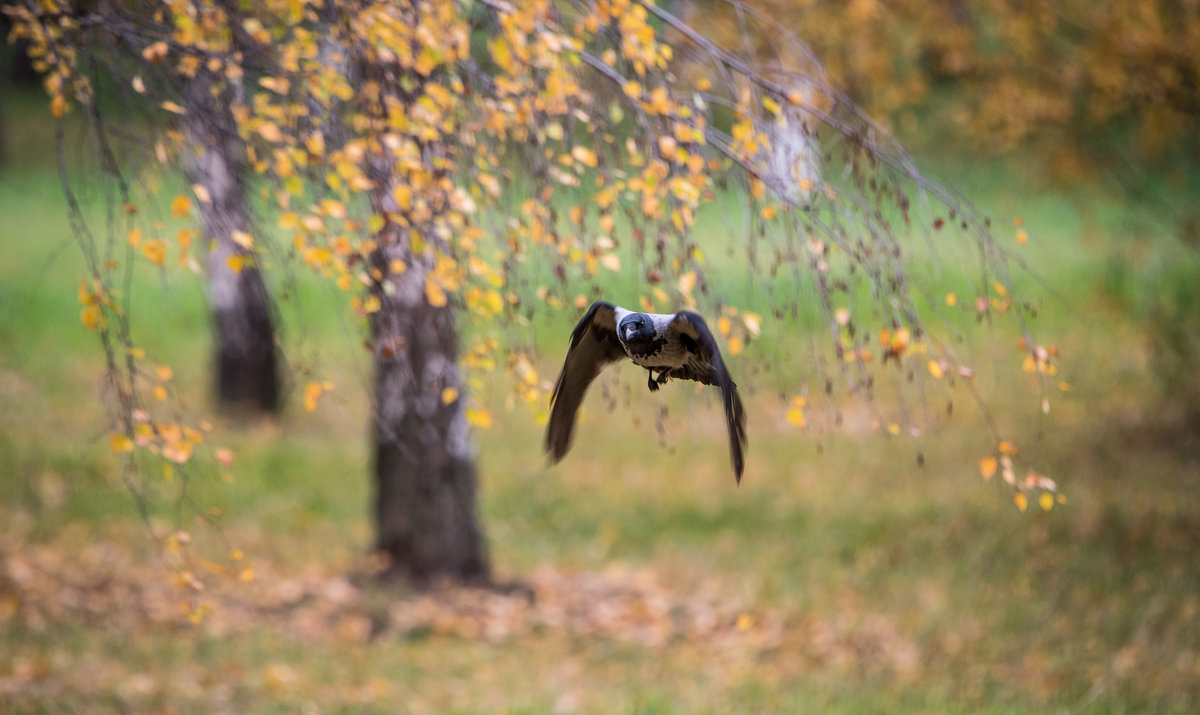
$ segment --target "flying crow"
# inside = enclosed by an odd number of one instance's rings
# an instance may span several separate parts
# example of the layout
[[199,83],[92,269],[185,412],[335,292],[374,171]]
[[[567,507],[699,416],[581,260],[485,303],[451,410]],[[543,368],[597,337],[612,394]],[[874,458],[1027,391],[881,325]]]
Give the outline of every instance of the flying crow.
[[551,411],[544,445],[553,463],[561,460],[570,447],[576,414],[588,387],[607,364],[629,357],[637,365],[648,369],[648,388],[654,392],[670,378],[691,380],[721,388],[729,439],[732,463],[738,483],[743,473],[746,438],[744,409],[735,384],[727,371],[716,342],[704,320],[695,312],[681,311],[672,315],[633,312],[604,301],[596,301],[574,329],[562,371],[557,381],[551,400]]

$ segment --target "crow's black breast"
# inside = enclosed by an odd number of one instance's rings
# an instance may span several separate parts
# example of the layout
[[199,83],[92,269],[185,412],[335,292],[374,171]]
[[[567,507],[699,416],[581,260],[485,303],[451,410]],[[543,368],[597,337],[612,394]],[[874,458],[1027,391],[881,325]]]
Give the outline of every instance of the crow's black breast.
[[666,343],[665,337],[658,339],[633,341],[626,341],[624,344],[628,353],[636,362],[652,358],[662,352],[663,348]]

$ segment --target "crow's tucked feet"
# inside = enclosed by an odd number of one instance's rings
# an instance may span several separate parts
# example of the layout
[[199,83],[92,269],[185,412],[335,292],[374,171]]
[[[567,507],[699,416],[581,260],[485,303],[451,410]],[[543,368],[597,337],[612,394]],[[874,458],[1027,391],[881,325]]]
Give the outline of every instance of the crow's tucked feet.
[[658,390],[661,386],[666,384],[669,378],[670,369],[663,369],[657,377],[656,377],[652,368],[647,368],[649,374],[648,381],[648,389],[653,392]]

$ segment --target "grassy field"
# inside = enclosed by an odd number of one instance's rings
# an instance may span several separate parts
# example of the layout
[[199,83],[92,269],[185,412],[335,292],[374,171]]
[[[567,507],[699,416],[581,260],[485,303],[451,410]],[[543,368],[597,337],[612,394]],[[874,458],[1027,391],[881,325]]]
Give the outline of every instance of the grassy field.
[[[279,421],[218,422],[210,439],[236,453],[232,482],[200,469],[187,482],[192,501],[218,528],[197,525],[195,511],[173,509],[183,479],[146,479],[154,531],[185,529],[201,593],[179,582],[180,557],[150,539],[107,445],[99,348],[79,323],[76,287],[82,274],[36,103],[16,101],[9,163],[0,170],[0,552],[0,709],[19,711],[654,713],[831,712],[1195,712],[1200,709],[1200,444],[1176,423],[1153,372],[1152,347],[1127,295],[1150,288],[1130,278],[1124,297],[1111,289],[1113,264],[1139,264],[1121,207],[1045,192],[1032,198],[1003,173],[970,177],[965,184],[997,218],[1022,215],[1032,237],[1027,254],[1062,297],[1046,301],[1035,328],[1061,347],[1071,392],[1056,396],[1048,418],[1026,391],[1007,336],[981,331],[972,346],[983,376],[996,353],[998,377],[979,381],[991,412],[1039,468],[1058,479],[1068,501],[1050,511],[1018,511],[1004,485],[982,482],[975,466],[992,442],[964,396],[955,415],[914,440],[854,426],[790,427],[772,376],[747,379],[751,450],[742,486],[731,480],[719,416],[710,395],[668,388],[663,436],[652,436],[659,403],[630,371],[614,385],[614,408],[593,396],[583,424],[603,440],[579,444],[560,467],[544,468],[536,420],[524,409],[504,410],[502,376],[488,383],[481,397],[497,411],[496,425],[478,434],[483,516],[497,573],[525,586],[512,592],[451,589],[411,595],[370,581],[366,423],[368,367],[356,327],[329,293],[314,287],[295,299],[285,337],[294,370],[315,369],[338,385],[314,415],[294,395]],[[135,287],[155,297],[139,321],[148,349],[174,367],[183,394],[198,411],[205,411],[208,338],[200,279],[176,271],[163,280],[147,273]],[[802,372],[811,356],[788,359],[768,323],[761,353],[753,344],[735,365]],[[547,373],[561,360],[559,338],[538,336]],[[575,316],[571,310],[547,320],[552,337],[565,333]]]

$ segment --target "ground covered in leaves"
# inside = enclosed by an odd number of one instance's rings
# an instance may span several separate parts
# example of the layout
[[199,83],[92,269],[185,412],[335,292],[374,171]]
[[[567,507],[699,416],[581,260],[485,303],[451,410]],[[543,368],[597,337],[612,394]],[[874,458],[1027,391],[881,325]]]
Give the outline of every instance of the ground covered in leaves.
[[[277,698],[325,705],[400,702],[407,711],[436,711],[447,706],[503,710],[522,701],[518,682],[552,700],[555,711],[574,711],[577,697],[540,678],[534,670],[562,666],[552,654],[565,648],[568,660],[596,648],[641,652],[640,659],[687,652],[709,686],[731,687],[766,660],[779,679],[827,669],[914,675],[920,668],[920,650],[887,615],[850,613],[832,620],[752,603],[719,578],[686,589],[667,583],[653,568],[615,565],[596,572],[542,565],[521,578],[486,587],[439,585],[417,592],[378,582],[370,559],[295,567],[259,560],[250,576],[210,579],[203,586],[139,547],[137,529],[116,530],[104,536],[73,528],[50,543],[31,543],[28,517],[8,520],[0,544],[0,617],[8,637],[20,636],[26,646],[0,655],[0,692],[16,710],[83,704],[125,709],[238,709]],[[287,657],[249,664],[236,655],[237,643],[252,640],[279,641],[284,653],[319,650],[335,664],[350,651],[369,661],[372,653],[418,648],[510,652],[533,651],[530,671],[510,673],[517,682],[500,683],[493,663],[477,682],[496,691],[448,691],[423,699],[440,688],[425,682],[414,694],[384,675],[312,688],[309,673]],[[232,645],[235,650],[222,659],[172,665],[157,659],[164,649],[175,659],[187,652],[219,652]],[[86,632],[91,648],[80,650],[78,640],[57,638],[64,632]],[[210,575],[227,576],[225,567],[209,562]]]

